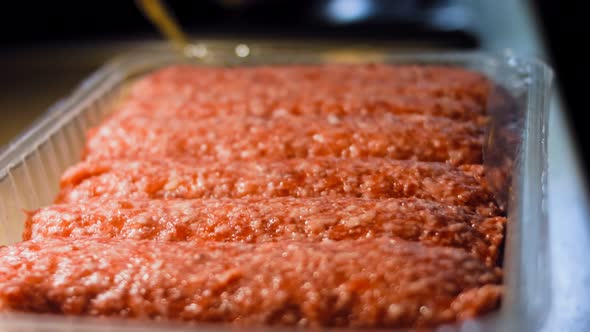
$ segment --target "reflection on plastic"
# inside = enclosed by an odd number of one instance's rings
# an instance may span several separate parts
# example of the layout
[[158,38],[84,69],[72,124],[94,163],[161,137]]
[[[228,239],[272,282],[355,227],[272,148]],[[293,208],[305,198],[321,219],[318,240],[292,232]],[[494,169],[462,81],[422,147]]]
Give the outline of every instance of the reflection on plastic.
[[521,135],[523,128],[523,108],[522,99],[517,96],[512,96],[507,90],[500,86],[496,85],[492,87],[488,102],[488,113],[490,116],[484,143],[484,165],[486,168],[486,178],[499,206],[506,211],[512,189],[512,174],[515,174],[517,165],[515,164],[520,150],[521,139]]

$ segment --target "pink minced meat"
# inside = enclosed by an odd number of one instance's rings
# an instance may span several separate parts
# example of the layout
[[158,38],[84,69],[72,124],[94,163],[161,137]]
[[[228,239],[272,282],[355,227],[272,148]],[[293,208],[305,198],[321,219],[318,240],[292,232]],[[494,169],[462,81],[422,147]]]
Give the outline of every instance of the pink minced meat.
[[230,322],[243,325],[267,324],[309,326],[390,327],[421,327],[466,319],[493,309],[497,306],[501,291],[501,271],[497,268],[490,268],[473,256],[454,248],[426,247],[418,243],[386,238],[314,243],[286,241],[255,244],[208,242],[203,243],[101,239],[77,239],[30,241],[0,248],[0,310],[7,311],[140,318],[152,318],[207,322]]
[[156,119],[145,115],[114,116],[93,131],[88,140],[85,150],[86,157],[91,160],[130,158],[130,159],[190,157],[205,160],[223,161],[298,158],[326,156],[351,158],[366,157],[378,157],[427,161],[447,162],[455,165],[481,163],[482,155],[483,132],[480,126],[467,122],[459,122],[449,119],[416,115],[398,116],[389,114],[361,116],[308,116],[304,117],[288,115],[266,118],[251,116],[240,117],[232,116],[190,120],[173,118]]
[[472,165],[456,168],[446,164],[388,160],[379,158],[359,159],[319,158],[308,158],[277,161],[258,161],[223,163],[180,162],[175,160],[145,161],[101,161],[83,162],[68,170],[62,178],[61,185],[62,189],[56,202],[77,202],[94,197],[105,196],[119,198],[224,198],[259,197],[306,197],[335,196],[377,198],[394,198],[415,197],[449,204],[479,207],[495,207],[492,194],[487,190],[481,165]]
[[319,66],[290,66],[223,68],[213,68],[189,66],[176,66],[164,68],[142,78],[132,86],[123,102],[116,108],[119,113],[132,114],[143,113],[157,117],[198,118],[224,115],[237,116],[247,115],[270,116],[277,113],[284,113],[305,115],[330,114],[338,115],[380,113],[403,114],[419,114],[448,117],[459,120],[475,120],[485,116],[487,99],[491,89],[490,81],[480,74],[460,69],[445,67],[374,65],[323,65]]
[[255,243],[290,240],[307,240],[311,241],[340,240],[389,236],[420,242],[424,244],[462,248],[474,254],[490,265],[495,264],[503,235],[505,218],[482,216],[465,207],[453,206],[417,199],[369,199],[333,197],[307,198],[281,197],[277,198],[165,200],[130,200],[94,199],[84,202],[58,205],[42,208],[31,214],[26,223],[23,240],[57,237],[96,237],[174,241],[231,241]]

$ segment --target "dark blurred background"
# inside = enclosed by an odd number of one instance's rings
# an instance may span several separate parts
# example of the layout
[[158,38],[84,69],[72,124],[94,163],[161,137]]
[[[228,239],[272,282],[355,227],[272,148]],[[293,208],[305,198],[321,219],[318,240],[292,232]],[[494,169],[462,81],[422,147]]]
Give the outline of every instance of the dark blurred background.
[[[492,1],[484,5],[484,1],[450,0],[320,0],[316,1],[260,0],[177,1],[166,2],[183,26],[193,37],[211,39],[300,40],[320,43],[324,40],[340,41],[392,47],[402,50],[477,49],[500,50],[514,45],[503,45],[501,36],[489,37],[492,33],[520,34],[518,25],[497,26],[507,24],[495,10],[513,10],[508,8],[528,8],[536,19],[546,45],[549,58],[556,69],[560,87],[579,143],[587,138],[584,122],[584,112],[581,97],[582,73],[580,60],[584,41],[582,11],[562,1],[536,0],[521,0],[519,6],[510,5],[510,1]],[[135,1],[21,1],[4,3],[0,42],[0,145],[5,143],[54,102],[66,95],[82,79],[112,56],[162,38],[137,8]],[[539,56],[540,51],[534,50],[526,56]],[[491,45],[485,43],[491,39],[497,41]]]

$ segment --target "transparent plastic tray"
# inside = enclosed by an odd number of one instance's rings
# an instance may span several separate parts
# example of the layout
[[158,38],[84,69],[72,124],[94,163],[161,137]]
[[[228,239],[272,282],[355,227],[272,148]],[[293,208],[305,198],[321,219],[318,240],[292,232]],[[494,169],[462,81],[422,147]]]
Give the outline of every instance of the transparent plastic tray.
[[[550,263],[548,254],[546,206],[546,123],[550,85],[552,74],[550,69],[539,61],[521,59],[510,54],[494,55],[475,53],[396,54],[390,50],[316,48],[312,50],[298,50],[270,45],[237,45],[230,43],[208,43],[196,45],[188,51],[188,57],[179,55],[161,47],[120,57],[107,64],[88,78],[67,98],[58,103],[0,152],[0,245],[20,241],[25,217],[23,210],[32,210],[52,203],[58,189],[58,181],[64,170],[78,161],[84,144],[86,130],[97,124],[106,116],[125,85],[142,75],[163,66],[180,63],[191,63],[197,65],[241,65],[327,63],[358,63],[375,62],[448,65],[466,68],[484,73],[500,87],[497,92],[511,95],[512,106],[492,107],[489,135],[484,151],[485,164],[490,170],[509,161],[511,180],[510,191],[498,192],[508,203],[508,226],[503,260],[505,292],[500,309],[484,316],[457,325],[441,327],[442,330],[511,330],[515,331],[536,330],[542,325],[551,304],[550,293]],[[0,331],[129,330],[165,330],[169,328],[197,327],[170,323],[25,314],[1,314],[0,319]],[[217,325],[199,325],[200,329],[224,330],[229,327]],[[516,142],[502,138],[505,133],[516,136]]]

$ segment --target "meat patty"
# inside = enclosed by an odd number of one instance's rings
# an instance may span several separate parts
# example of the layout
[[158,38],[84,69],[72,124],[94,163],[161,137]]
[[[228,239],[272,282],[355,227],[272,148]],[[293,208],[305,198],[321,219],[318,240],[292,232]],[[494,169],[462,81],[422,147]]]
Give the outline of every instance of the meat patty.
[[378,239],[312,243],[287,241],[258,244],[165,242],[104,239],[80,239],[29,241],[0,248],[0,310],[79,315],[175,319],[204,322],[228,322],[247,325],[269,324],[309,326],[396,327],[428,326],[468,318],[495,308],[501,293],[501,273],[499,269],[487,267],[475,257],[454,248],[426,247],[420,244],[394,239]]
[[282,112],[305,115],[324,114],[365,114],[382,112],[396,114],[421,114],[447,117],[459,120],[473,120],[485,115],[486,102],[491,86],[490,82],[479,73],[445,67],[374,65],[323,65],[319,66],[283,66],[243,68],[212,68],[188,66],[175,66],[159,70],[142,78],[132,86],[124,104],[119,108],[118,113],[146,113],[158,117],[197,118],[224,115],[251,115],[268,116]]
[[462,248],[474,254],[490,265],[495,264],[499,246],[502,242],[505,217],[487,218],[474,213],[471,209],[415,199],[383,199],[377,200],[353,198],[324,197],[318,198],[283,198],[167,200],[129,200],[93,199],[85,202],[50,206],[38,210],[30,216],[26,223],[23,239],[39,239],[55,237],[96,237],[174,241],[234,241],[255,243],[290,240],[340,240],[389,236],[420,242],[424,244]]
[[480,164],[455,168],[445,164],[387,160],[378,158],[361,159],[309,158],[277,161],[258,161],[223,163],[182,162],[171,160],[149,161],[96,161],[80,163],[67,171],[62,178],[61,184],[62,190],[56,202],[76,202],[99,196],[121,198],[229,198],[252,197],[303,197],[336,196],[375,198],[394,198],[415,197],[450,204],[494,209],[493,198],[483,179],[483,168]]
[[115,116],[97,128],[89,137],[85,151],[86,158],[93,160],[128,158],[139,159],[190,157],[205,160],[225,161],[317,157],[381,157],[399,159],[446,162],[456,165],[482,163],[483,132],[480,126],[471,123],[459,122],[444,118],[427,117],[418,115],[399,116],[383,114],[367,116],[310,116],[302,117],[285,115],[269,118],[253,116],[237,117],[233,116],[191,120],[174,118],[158,119],[143,115]]

